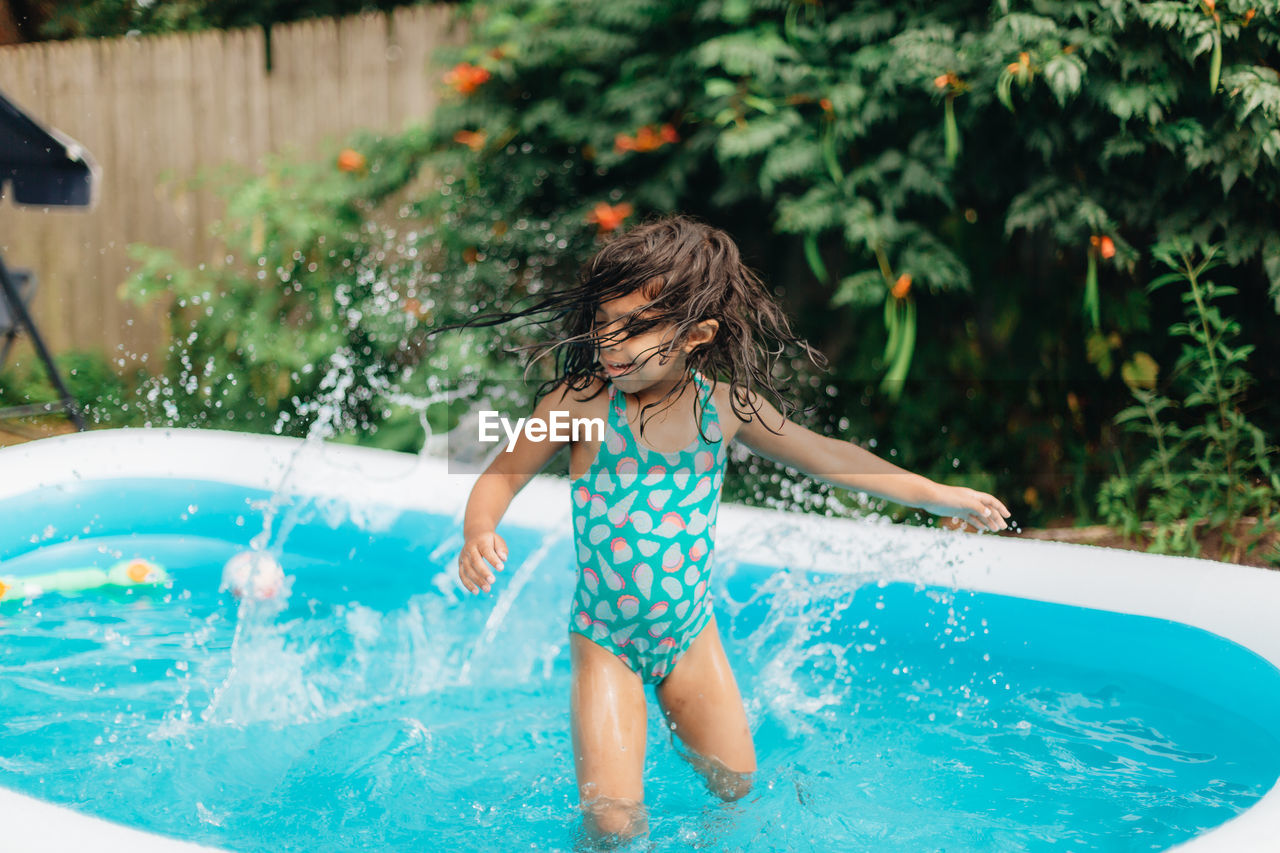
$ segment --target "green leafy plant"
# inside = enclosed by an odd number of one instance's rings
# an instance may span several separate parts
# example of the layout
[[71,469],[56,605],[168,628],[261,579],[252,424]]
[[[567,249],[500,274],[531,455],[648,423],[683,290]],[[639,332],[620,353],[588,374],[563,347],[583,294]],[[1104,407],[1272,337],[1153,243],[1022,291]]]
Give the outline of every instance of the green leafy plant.
[[[1111,525],[1150,540],[1150,550],[1162,553],[1200,555],[1202,542],[1208,535],[1220,535],[1225,558],[1237,561],[1243,553],[1251,553],[1266,535],[1280,530],[1280,471],[1275,464],[1278,448],[1270,444],[1266,433],[1245,415],[1246,392],[1254,381],[1245,366],[1254,346],[1238,344],[1240,324],[1225,314],[1221,303],[1238,292],[1234,287],[1215,284],[1206,274],[1222,264],[1220,247],[1198,245],[1182,237],[1158,244],[1151,250],[1155,258],[1172,270],[1149,283],[1148,292],[1179,283],[1186,321],[1172,325],[1170,335],[1184,339],[1182,350],[1167,380],[1168,393],[1157,392],[1157,366],[1151,357],[1139,352],[1122,370],[1138,404],[1119,412],[1114,422],[1149,440],[1149,455],[1131,472],[1109,479],[1098,494],[1099,508]],[[1255,520],[1246,541],[1240,538],[1241,521],[1252,516]],[[1148,529],[1140,523],[1146,518],[1152,522]]]
[[101,38],[134,34],[152,34],[252,26],[268,26],[272,24],[316,17],[350,15],[373,10],[386,10],[410,4],[410,0],[245,0],[76,0],[58,0],[58,2],[27,2],[19,26],[27,39]]
[[[1132,400],[1118,368],[1146,331],[1174,323],[1177,311],[1145,293],[1144,248],[1180,232],[1220,244],[1244,303],[1241,335],[1259,347],[1247,366],[1257,380],[1243,405],[1264,431],[1280,421],[1280,404],[1257,390],[1280,379],[1280,337],[1262,333],[1280,299],[1280,239],[1257,212],[1280,205],[1280,80],[1273,66],[1280,39],[1280,2],[1039,3],[825,4],[763,0],[616,3],[605,0],[492,0],[460,6],[469,38],[439,55],[446,67],[430,72],[445,95],[426,127],[366,147],[368,174],[335,173],[331,164],[294,164],[290,182],[253,184],[231,216],[239,309],[208,340],[259,322],[258,353],[277,340],[290,346],[274,359],[236,355],[260,390],[241,399],[240,426],[259,399],[269,412],[246,427],[270,429],[289,411],[285,429],[305,431],[309,416],[290,402],[332,396],[296,364],[324,364],[345,347],[381,371],[393,334],[364,350],[348,327],[307,318],[331,287],[351,278],[343,260],[371,270],[381,263],[351,236],[374,209],[362,198],[389,163],[398,202],[377,202],[403,217],[393,247],[421,261],[421,272],[389,279],[430,309],[416,324],[401,324],[407,366],[450,341],[422,339],[421,326],[514,306],[567,282],[610,232],[676,209],[726,228],[784,300],[800,332],[830,357],[827,376],[799,375],[793,385],[813,429],[868,443],[897,463],[942,481],[973,482],[1006,496],[1023,524],[1095,519],[1097,486],[1108,476],[1106,423]],[[151,267],[156,288],[171,274],[187,300],[176,339],[212,322],[202,294],[224,292],[210,272]],[[224,391],[197,340],[184,365],[178,348],[171,385],[212,391],[188,401],[192,416],[226,418],[213,405]],[[790,500],[796,490],[765,463],[751,462],[725,486],[730,498]],[[265,245],[299,221],[334,215],[347,224],[296,240],[289,252],[252,249],[252,223],[260,220]],[[475,336],[471,352],[494,360],[501,345],[526,343],[536,330],[504,329]],[[349,423],[387,425],[385,406],[371,403]],[[297,304],[251,313],[252,277],[261,298]],[[287,294],[273,291],[278,267],[289,273]],[[357,326],[380,323],[376,298]],[[1215,46],[1221,57],[1217,85],[1209,89]],[[317,269],[288,262],[295,248]],[[344,285],[363,305],[359,281]]]
[[[1080,521],[1094,513],[1104,425],[1129,397],[1111,361],[1154,322],[1166,326],[1163,306],[1152,307],[1140,283],[1141,248],[1178,231],[1219,240],[1249,299],[1280,298],[1280,243],[1252,212],[1280,202],[1280,84],[1270,59],[1280,41],[1278,6],[1183,3],[994,4],[940,3],[924,7],[865,2],[836,5],[800,2],[601,3],[596,0],[500,0],[465,5],[470,41],[449,54],[451,95],[433,116],[434,146],[426,161],[445,178],[423,205],[448,211],[453,269],[474,278],[481,299],[504,302],[565,280],[601,232],[676,208],[727,227],[786,294],[803,330],[833,357],[831,376],[796,385],[819,409],[809,424],[846,435],[891,437],[900,462],[935,477],[989,475],[1026,491],[1030,520],[1072,509]],[[1221,85],[1205,85],[1216,37]],[[559,255],[526,239],[530,232],[551,234]],[[1254,369],[1274,376],[1273,361],[1259,358]],[[1006,424],[1000,441],[990,441],[992,423]]]
[[[139,398],[152,423],[272,432],[290,435],[359,433],[372,443],[410,451],[421,448],[421,432],[412,401],[443,390],[440,377],[459,378],[476,371],[501,376],[486,347],[465,334],[427,346],[413,331],[434,318],[439,300],[466,301],[465,285],[441,277],[432,258],[418,253],[415,230],[423,227],[399,197],[415,176],[421,138],[410,134],[391,141],[365,134],[335,157],[316,162],[283,156],[270,159],[265,176],[240,175],[223,184],[228,210],[217,230],[232,260],[227,266],[187,268],[168,250],[138,245],[130,248],[140,267],[127,285],[128,295],[141,304],[159,300],[168,306],[172,340],[167,371],[148,382]],[[438,426],[450,426],[443,397],[428,420]],[[371,438],[387,420],[397,425],[383,437]]]
[[[132,389],[143,377],[122,377],[115,372],[105,356],[94,351],[67,350],[55,356],[54,361],[69,393],[81,409],[88,425],[105,424],[116,426],[132,425],[138,421],[136,409],[130,403]],[[31,357],[19,363],[9,365],[0,375],[0,407],[51,404],[50,413],[58,417],[62,413],[59,394],[49,379],[46,368],[38,359]]]

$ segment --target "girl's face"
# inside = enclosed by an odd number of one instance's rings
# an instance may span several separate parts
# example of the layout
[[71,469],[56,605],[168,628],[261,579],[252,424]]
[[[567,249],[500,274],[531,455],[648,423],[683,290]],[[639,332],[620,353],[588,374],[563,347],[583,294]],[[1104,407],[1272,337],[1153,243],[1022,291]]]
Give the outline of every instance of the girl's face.
[[[669,352],[675,327],[669,324],[630,335],[624,328],[627,316],[649,302],[640,291],[602,303],[597,309],[595,332],[598,343],[597,357],[603,370],[612,381],[632,394],[661,382],[682,378],[685,374],[687,353],[713,336],[716,322],[708,321],[682,345]],[[642,312],[631,320],[644,320],[650,315]]]

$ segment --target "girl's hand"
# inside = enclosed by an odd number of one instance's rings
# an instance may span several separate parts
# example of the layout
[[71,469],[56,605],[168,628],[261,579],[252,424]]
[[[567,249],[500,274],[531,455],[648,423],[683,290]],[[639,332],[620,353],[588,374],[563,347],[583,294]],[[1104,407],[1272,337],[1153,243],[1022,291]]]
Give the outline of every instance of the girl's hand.
[[970,524],[979,529],[985,528],[995,532],[1009,527],[1005,520],[1011,514],[1004,505],[992,495],[967,488],[935,484],[933,496],[922,508],[935,515],[955,517]]
[[463,547],[459,557],[459,576],[465,588],[471,593],[489,592],[494,579],[488,565],[501,572],[509,553],[505,542],[495,531],[488,531],[469,538]]

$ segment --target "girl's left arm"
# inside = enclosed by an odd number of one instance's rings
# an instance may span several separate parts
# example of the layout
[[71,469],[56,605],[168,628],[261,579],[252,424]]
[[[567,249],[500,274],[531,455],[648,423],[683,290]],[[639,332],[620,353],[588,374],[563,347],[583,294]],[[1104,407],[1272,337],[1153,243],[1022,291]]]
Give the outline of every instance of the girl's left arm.
[[752,406],[758,406],[758,414],[741,425],[736,437],[757,453],[783,465],[795,468],[810,476],[833,485],[858,490],[905,505],[921,508],[935,515],[959,518],[980,529],[999,530],[1006,528],[1009,512],[1002,502],[991,495],[968,488],[943,485],[894,465],[855,444],[818,434],[782,417],[776,409],[759,395],[752,394]]

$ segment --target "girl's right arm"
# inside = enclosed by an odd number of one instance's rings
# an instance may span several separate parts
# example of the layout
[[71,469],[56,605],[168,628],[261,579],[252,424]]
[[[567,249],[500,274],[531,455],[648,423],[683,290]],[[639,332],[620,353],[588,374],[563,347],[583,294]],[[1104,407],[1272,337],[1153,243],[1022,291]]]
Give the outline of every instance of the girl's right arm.
[[[521,432],[508,450],[504,448],[479,477],[473,488],[466,506],[463,529],[465,543],[459,557],[459,576],[465,588],[471,593],[488,592],[494,579],[489,567],[501,572],[508,553],[506,543],[496,532],[496,528],[514,497],[562,448],[571,445],[569,440],[555,441],[548,439],[532,442]],[[561,384],[543,397],[530,417],[550,421],[552,411],[569,411],[571,418],[576,416],[574,401],[566,385]]]

